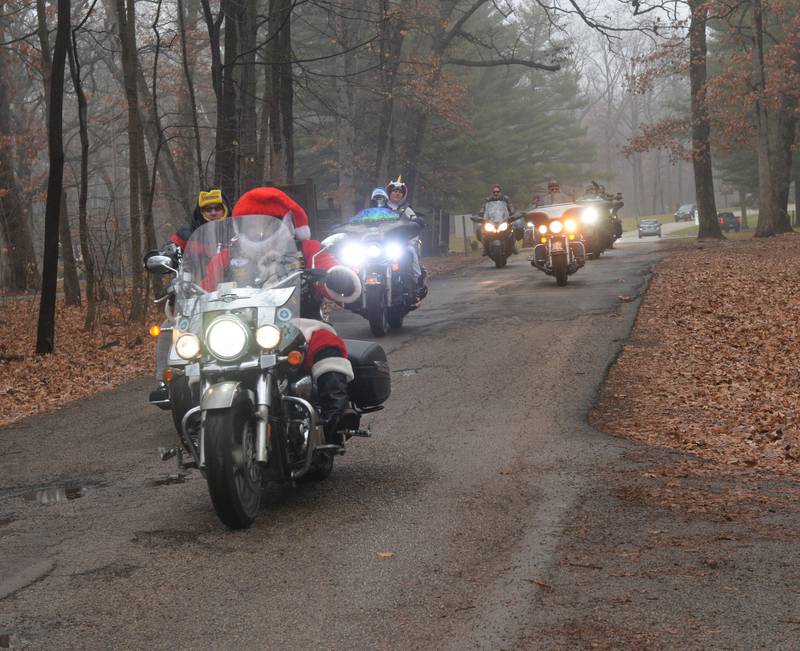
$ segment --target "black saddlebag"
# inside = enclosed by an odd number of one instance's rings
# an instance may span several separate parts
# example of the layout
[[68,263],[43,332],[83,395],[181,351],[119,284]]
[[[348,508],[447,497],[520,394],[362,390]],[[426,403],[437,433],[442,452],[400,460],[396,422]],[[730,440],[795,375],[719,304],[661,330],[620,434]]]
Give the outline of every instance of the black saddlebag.
[[390,371],[385,353],[382,347],[374,342],[354,340],[344,340],[346,345],[355,376],[348,386],[348,392],[351,399],[359,408],[364,409],[379,406],[387,400],[391,391],[391,382]]

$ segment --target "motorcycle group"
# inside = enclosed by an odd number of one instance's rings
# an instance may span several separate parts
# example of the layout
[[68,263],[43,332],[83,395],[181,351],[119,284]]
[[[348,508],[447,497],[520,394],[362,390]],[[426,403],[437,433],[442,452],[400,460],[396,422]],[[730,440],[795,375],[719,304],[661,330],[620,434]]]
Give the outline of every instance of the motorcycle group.
[[[400,178],[371,193],[370,204],[321,241],[312,240],[306,211],[279,188],[261,187],[246,191],[233,206],[219,188],[201,192],[190,224],[181,227],[161,250],[148,252],[143,262],[151,273],[170,274],[171,282],[159,302],[164,304],[165,320],[150,331],[157,338],[156,371],[159,385],[150,395],[150,403],[171,412],[180,444],[161,450],[161,459],[176,458],[180,470],[197,467],[206,479],[212,504],[221,521],[231,529],[247,528],[256,518],[264,489],[269,482],[321,481],[331,473],[335,457],[344,453],[347,439],[371,435],[361,427],[361,416],[381,410],[390,393],[390,373],[384,349],[375,342],[342,339],[320,313],[325,298],[366,318],[375,337],[402,326],[403,320],[427,296],[426,271],[420,262],[420,236],[425,221],[408,206],[406,186]],[[499,186],[495,186],[476,222],[476,235],[496,267],[504,267],[527,227],[538,238],[530,263],[563,284],[590,257],[596,257],[622,233],[616,213],[622,205],[620,194],[612,197],[593,181],[585,196],[573,202],[551,180],[546,197],[537,197],[526,211],[516,214]]]

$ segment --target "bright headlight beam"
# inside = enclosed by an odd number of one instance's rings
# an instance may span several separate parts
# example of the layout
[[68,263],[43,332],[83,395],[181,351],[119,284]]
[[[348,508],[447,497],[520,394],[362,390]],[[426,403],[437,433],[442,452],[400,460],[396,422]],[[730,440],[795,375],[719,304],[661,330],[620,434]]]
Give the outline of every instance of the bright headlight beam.
[[586,207],[582,212],[580,218],[582,223],[587,224],[593,224],[597,222],[599,217],[599,214],[596,208],[592,207]]
[[403,246],[396,242],[391,242],[385,245],[385,253],[386,257],[393,261],[398,261],[402,257],[403,253]]
[[486,222],[484,226],[484,230],[488,232],[495,232],[496,230],[494,225],[490,222]]
[[555,220],[550,222],[550,230],[554,233],[560,233],[563,229],[563,224],[559,221]]
[[200,345],[199,338],[193,334],[183,334],[178,339],[175,345],[176,351],[181,358],[189,360],[197,356],[200,350]]
[[206,333],[206,344],[210,352],[216,357],[223,360],[231,360],[236,358],[245,350],[248,340],[248,333],[246,327],[236,318],[220,318],[210,325]]
[[568,219],[565,223],[565,227],[568,233],[572,233],[576,231],[577,227],[577,225],[574,219]]
[[361,244],[354,242],[350,242],[343,247],[340,258],[345,265],[352,267],[357,267],[361,266],[365,258],[366,253],[364,248]]
[[281,333],[279,329],[273,325],[269,324],[259,327],[256,331],[256,340],[260,347],[267,350],[270,350],[277,347],[281,339]]
[[541,224],[538,228],[539,233],[543,235],[547,233],[548,229],[547,225],[543,224]]
[[503,232],[507,230],[508,228],[508,223],[506,222],[504,222],[500,224],[498,228],[498,231]]

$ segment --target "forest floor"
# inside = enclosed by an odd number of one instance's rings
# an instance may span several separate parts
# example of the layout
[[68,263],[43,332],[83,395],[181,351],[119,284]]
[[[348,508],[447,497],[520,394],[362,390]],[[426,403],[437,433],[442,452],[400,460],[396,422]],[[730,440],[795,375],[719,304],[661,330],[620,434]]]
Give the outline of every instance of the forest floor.
[[[111,389],[135,378],[154,373],[155,341],[147,333],[148,325],[162,320],[163,314],[159,308],[151,306],[146,326],[131,324],[128,319],[129,302],[125,294],[119,294],[103,305],[97,324],[91,333],[84,332],[85,307],[65,307],[62,295],[57,302],[55,353],[40,358],[34,355],[39,301],[39,296],[4,297],[0,304],[0,428],[29,416],[57,409],[73,401],[89,397],[100,391]],[[424,262],[431,278],[456,271],[468,265],[477,264],[483,259],[479,256],[451,255],[425,258]]]
[[763,468],[783,473],[800,471],[800,343],[800,290],[796,280],[800,272],[800,235],[791,234],[769,239],[695,243],[676,249],[657,265],[631,336],[608,377],[589,422],[598,429],[653,445],[689,452],[720,465]]

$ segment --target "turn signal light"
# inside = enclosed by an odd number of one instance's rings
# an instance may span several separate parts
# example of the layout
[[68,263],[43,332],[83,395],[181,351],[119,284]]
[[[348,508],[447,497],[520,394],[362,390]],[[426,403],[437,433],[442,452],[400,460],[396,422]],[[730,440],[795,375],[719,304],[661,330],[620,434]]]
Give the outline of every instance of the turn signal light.
[[287,357],[287,362],[292,366],[297,367],[301,365],[303,361],[304,357],[302,351],[294,350],[289,353]]
[[401,266],[397,263],[392,263],[391,268],[393,272],[395,272],[399,271],[400,267]]
[[571,241],[575,239],[575,235],[574,233],[570,233],[569,236],[569,240],[571,240]]
[[541,236],[540,241],[542,244],[546,244],[547,243],[547,239],[546,237],[542,237]]
[[163,373],[163,380],[168,384],[172,382],[174,378],[174,373],[172,369],[170,368],[166,368]]
[[158,324],[154,324],[149,328],[149,332],[150,336],[155,338],[159,336],[161,332],[161,328]]

